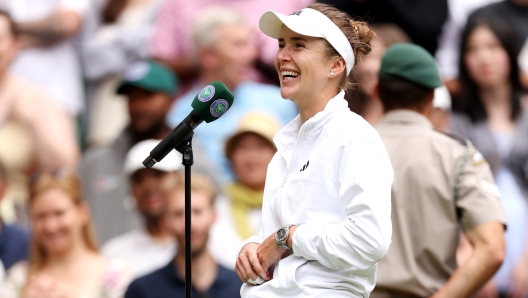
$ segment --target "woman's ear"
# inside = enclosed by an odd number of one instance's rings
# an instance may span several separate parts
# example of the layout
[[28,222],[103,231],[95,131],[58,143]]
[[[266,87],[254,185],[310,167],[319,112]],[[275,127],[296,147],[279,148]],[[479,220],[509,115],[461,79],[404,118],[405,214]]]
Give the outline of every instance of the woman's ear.
[[341,74],[342,73],[346,71],[346,64],[343,58],[342,57],[338,57],[336,60],[335,58],[331,67],[329,76],[330,78],[339,77]]

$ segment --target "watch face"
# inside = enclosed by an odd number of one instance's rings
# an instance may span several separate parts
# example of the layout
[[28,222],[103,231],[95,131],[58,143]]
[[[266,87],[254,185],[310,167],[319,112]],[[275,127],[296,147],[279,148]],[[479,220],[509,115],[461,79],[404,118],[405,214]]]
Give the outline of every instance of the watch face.
[[277,233],[279,239],[280,239],[284,238],[286,234],[286,230],[284,229],[279,229]]

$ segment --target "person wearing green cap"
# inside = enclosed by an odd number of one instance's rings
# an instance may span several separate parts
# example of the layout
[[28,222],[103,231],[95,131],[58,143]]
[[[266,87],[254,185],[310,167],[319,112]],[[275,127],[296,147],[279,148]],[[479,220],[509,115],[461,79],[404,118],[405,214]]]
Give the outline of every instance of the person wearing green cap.
[[[159,63],[150,61],[141,61],[129,66],[125,72],[122,80],[115,93],[126,95],[128,102],[128,112],[130,119],[130,123],[112,143],[106,146],[91,149],[87,151],[79,167],[79,171],[83,184],[83,194],[91,208],[97,234],[100,242],[104,243],[110,239],[141,226],[141,220],[137,215],[134,206],[134,200],[130,194],[130,190],[128,176],[123,173],[125,157],[130,148],[135,144],[148,139],[163,139],[171,130],[165,122],[166,116],[174,100],[174,96],[178,88],[177,78],[171,70]],[[200,173],[214,172],[207,164],[203,156],[199,158],[194,169]],[[194,150],[194,156],[202,156],[199,145],[195,143]]]
[[[389,153],[395,176],[392,188],[392,220],[393,226],[392,243],[386,256],[378,265],[377,284],[370,297],[468,297],[486,282],[500,266],[504,257],[504,232],[506,219],[501,207],[498,190],[488,164],[468,140],[454,135],[445,134],[434,129],[427,117],[433,108],[434,89],[442,85],[434,58],[420,46],[406,43],[392,45],[383,57],[379,73],[379,80],[375,93],[382,103],[385,115],[376,127]],[[465,263],[457,267],[456,253],[461,228],[474,249]]]

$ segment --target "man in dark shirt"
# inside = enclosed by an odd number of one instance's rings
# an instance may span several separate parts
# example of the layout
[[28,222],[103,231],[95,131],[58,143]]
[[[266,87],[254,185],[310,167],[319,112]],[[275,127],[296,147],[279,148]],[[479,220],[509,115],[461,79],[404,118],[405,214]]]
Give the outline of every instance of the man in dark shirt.
[[[191,182],[192,195],[191,212],[192,216],[191,233],[192,265],[192,297],[223,298],[240,297],[240,288],[242,284],[235,272],[217,264],[206,248],[209,235],[209,231],[215,220],[216,216],[214,208],[214,202],[216,195],[211,182],[206,178],[199,176],[193,176]],[[145,276],[135,280],[129,287],[124,298],[185,297],[185,253],[184,249],[185,233],[184,220],[185,202],[183,185],[179,184],[170,189],[166,190],[165,195],[167,199],[166,206],[165,222],[167,227],[174,235],[178,243],[178,250],[174,259],[165,267]]]
[[[7,225],[0,219],[0,261],[6,271],[12,266],[19,261],[26,259],[28,255],[29,245],[29,232],[23,228],[13,225]],[[4,166],[0,162],[0,202],[4,195],[7,189],[7,178]]]

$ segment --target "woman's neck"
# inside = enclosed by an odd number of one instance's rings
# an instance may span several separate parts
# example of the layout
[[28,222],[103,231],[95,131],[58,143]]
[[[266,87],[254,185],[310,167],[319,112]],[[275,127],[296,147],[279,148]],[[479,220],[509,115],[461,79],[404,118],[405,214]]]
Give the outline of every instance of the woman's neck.
[[305,123],[309,119],[313,117],[318,113],[324,110],[329,101],[333,98],[338,94],[334,91],[326,92],[321,93],[318,97],[312,98],[308,98],[302,99],[296,102],[298,108],[300,113],[301,125]]
[[513,128],[513,123],[511,119],[511,103],[512,89],[510,84],[501,84],[501,85],[485,88],[480,90],[479,94],[487,114],[490,125],[494,130],[503,131],[511,131]]
[[78,242],[71,247],[71,248],[64,252],[53,254],[49,254],[45,263],[44,267],[67,267],[81,260],[85,256],[92,252],[80,241],[75,241]]

